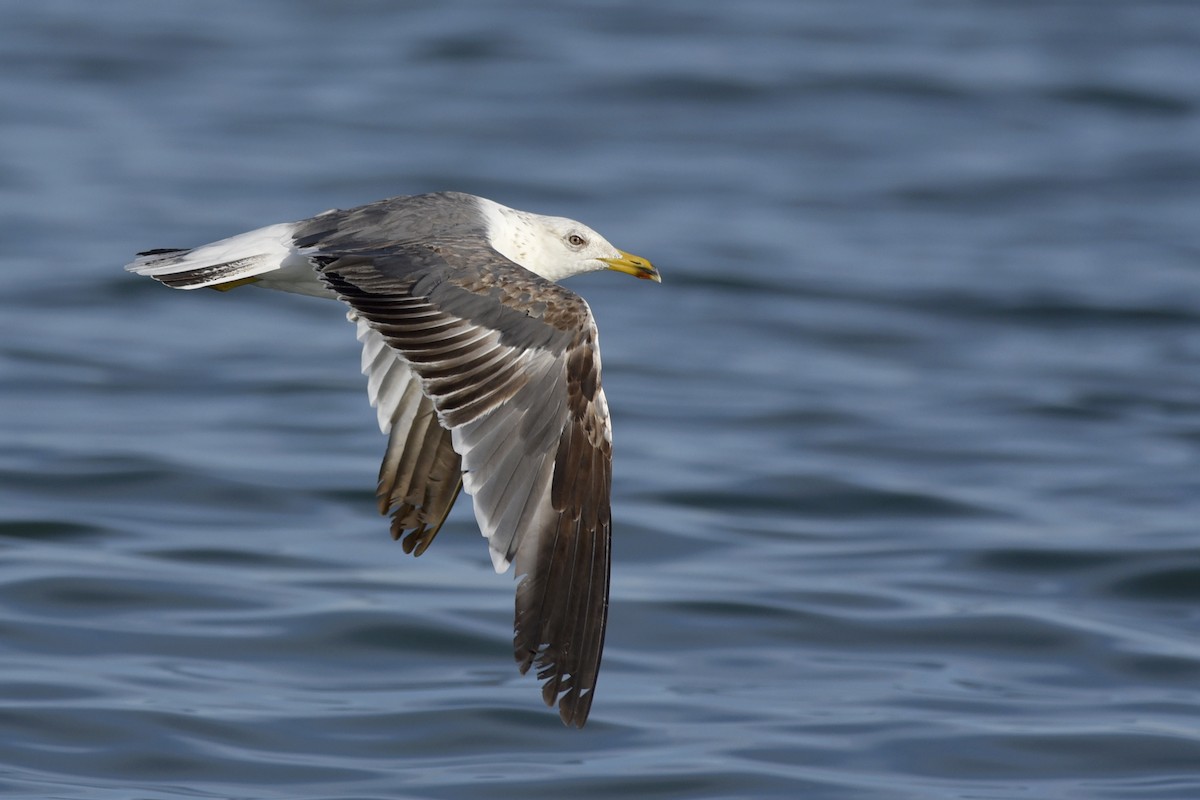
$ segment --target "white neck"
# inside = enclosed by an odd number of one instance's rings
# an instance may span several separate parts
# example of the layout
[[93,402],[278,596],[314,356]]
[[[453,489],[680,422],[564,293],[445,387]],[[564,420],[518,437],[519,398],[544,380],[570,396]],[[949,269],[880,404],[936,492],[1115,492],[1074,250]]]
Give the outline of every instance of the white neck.
[[476,198],[480,210],[484,217],[489,244],[503,256],[547,280],[556,281],[577,273],[570,261],[562,257],[561,248],[548,246],[546,239],[546,227],[541,221],[549,218],[507,207],[485,198]]

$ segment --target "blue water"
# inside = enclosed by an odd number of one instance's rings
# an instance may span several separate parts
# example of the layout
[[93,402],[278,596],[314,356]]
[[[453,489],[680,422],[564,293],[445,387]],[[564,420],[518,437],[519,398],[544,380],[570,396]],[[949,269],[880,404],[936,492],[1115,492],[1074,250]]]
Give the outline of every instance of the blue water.
[[[1123,2],[548,2],[49,2],[0,6],[0,794],[34,798],[912,798],[1200,798],[1200,14],[1192,0]],[[616,440],[612,609],[604,668],[588,728],[568,731],[511,663],[512,577],[496,576],[465,502],[420,561],[404,555],[374,511],[373,484],[383,444],[367,402],[353,332],[336,303],[258,291],[176,293],[120,269],[141,248],[191,245],[335,207],[439,188],[473,192],[519,208],[578,217],[662,269],[661,287],[611,274],[573,279],[600,323]]]

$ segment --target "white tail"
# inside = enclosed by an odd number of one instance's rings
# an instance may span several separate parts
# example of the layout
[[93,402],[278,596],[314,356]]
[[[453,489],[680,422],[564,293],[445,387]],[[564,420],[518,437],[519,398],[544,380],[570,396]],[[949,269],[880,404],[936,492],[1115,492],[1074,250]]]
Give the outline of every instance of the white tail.
[[147,251],[125,267],[129,271],[148,276],[174,288],[191,289],[243,282],[250,278],[280,269],[289,255],[294,253],[291,234],[296,226],[292,223],[282,223],[258,229],[192,249],[164,249]]

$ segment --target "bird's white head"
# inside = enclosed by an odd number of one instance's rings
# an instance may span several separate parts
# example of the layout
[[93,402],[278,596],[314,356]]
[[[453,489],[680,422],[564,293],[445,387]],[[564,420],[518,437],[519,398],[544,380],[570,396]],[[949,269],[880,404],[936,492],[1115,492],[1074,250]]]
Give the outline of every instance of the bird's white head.
[[480,198],[480,207],[486,220],[489,242],[495,250],[514,262],[548,280],[557,281],[573,275],[605,269],[609,269],[660,282],[659,274],[649,261],[617,249],[595,231],[580,222],[566,218],[545,216],[517,210]]

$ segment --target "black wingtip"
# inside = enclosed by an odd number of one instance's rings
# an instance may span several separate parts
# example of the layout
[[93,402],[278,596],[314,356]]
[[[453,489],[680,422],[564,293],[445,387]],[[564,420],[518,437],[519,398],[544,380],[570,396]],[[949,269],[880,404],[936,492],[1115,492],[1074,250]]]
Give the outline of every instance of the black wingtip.
[[572,691],[562,696],[559,700],[559,715],[564,725],[578,729],[584,728],[587,722],[591,706],[592,693],[589,691],[581,693]]

